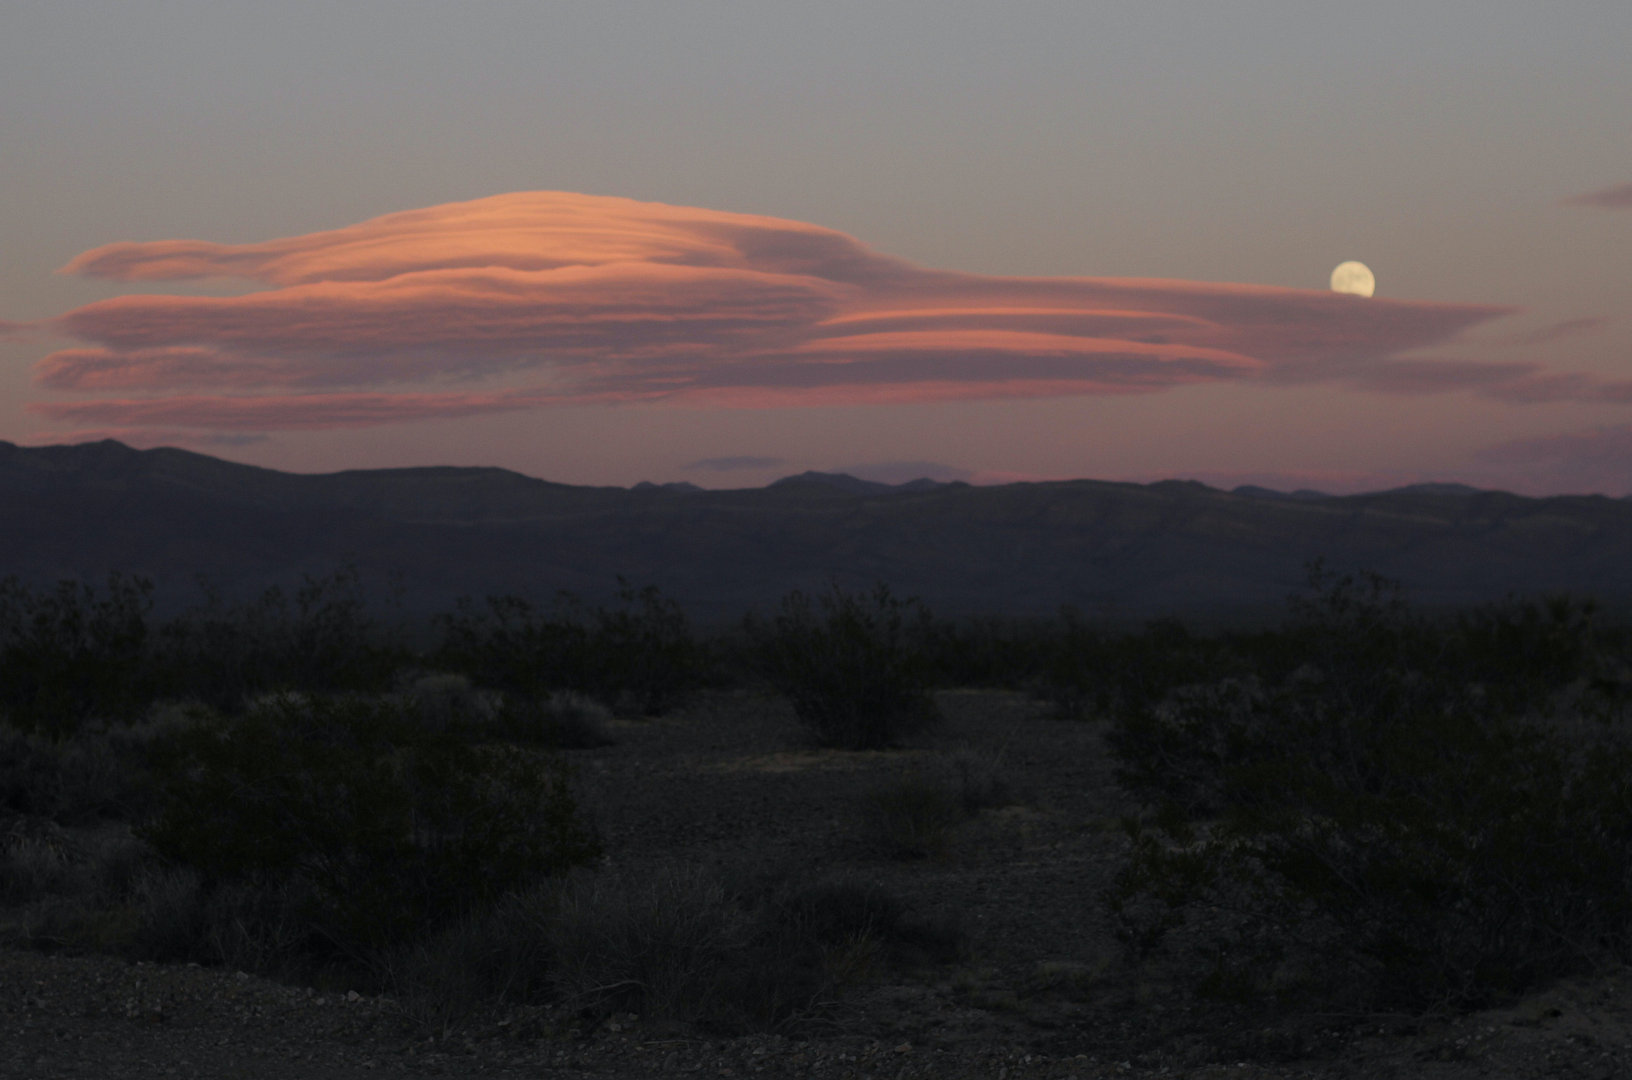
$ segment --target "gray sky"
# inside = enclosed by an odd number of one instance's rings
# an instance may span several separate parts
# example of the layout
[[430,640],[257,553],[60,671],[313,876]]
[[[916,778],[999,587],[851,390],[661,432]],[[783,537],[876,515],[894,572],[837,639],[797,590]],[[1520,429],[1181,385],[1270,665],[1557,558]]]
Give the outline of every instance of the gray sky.
[[[573,484],[683,480],[740,487],[806,468],[889,472],[903,463],[979,479],[1180,476],[1345,490],[1420,479],[1460,479],[1532,492],[1632,490],[1632,198],[1614,194],[1632,179],[1632,6],[1619,3],[825,3],[108,3],[12,1],[0,16],[0,291],[0,438],[30,444],[109,435],[301,471],[404,464],[495,464]],[[226,346],[160,304],[63,321],[67,313],[116,297],[281,295],[285,320],[306,295],[270,279],[58,275],[80,254],[120,242],[250,245],[338,230],[393,213],[537,190],[619,198],[816,226],[916,271],[889,279],[821,278],[822,311],[779,317],[776,347],[707,332],[686,340],[685,392],[662,393],[621,331],[575,348],[523,334],[471,366],[495,327],[471,322],[469,341],[429,332],[407,383],[403,345],[359,342],[355,306],[297,345],[267,336]],[[990,322],[997,301],[1104,313],[1116,292],[1037,281],[1158,278],[1177,284],[1130,298],[1144,315],[1217,321],[1183,341],[1193,356],[1134,355],[1150,335],[1116,336],[1117,349],[1045,342],[1038,323]],[[1331,323],[1346,310],[1277,292],[1272,314],[1215,316],[1208,285],[1323,292],[1333,265],[1361,258],[1379,280],[1365,333]],[[901,310],[907,295],[945,310],[917,341],[848,338],[812,360],[835,320]],[[137,317],[144,348],[208,349],[212,382],[132,352]],[[662,310],[707,315],[737,299],[728,280],[700,299],[678,285]],[[1270,355],[1262,319],[1312,327],[1296,355]],[[297,393],[328,421],[300,426],[261,399]],[[843,386],[828,376],[859,357],[882,360]],[[1387,329],[1410,313],[1439,315],[1403,338]],[[744,282],[781,270],[748,259]],[[349,393],[338,412],[313,395]]]

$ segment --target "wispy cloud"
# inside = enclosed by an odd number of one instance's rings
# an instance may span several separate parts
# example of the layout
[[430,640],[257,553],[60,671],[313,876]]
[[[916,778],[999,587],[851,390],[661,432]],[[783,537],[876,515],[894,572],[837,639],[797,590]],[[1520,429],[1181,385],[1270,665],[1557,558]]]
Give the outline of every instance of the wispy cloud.
[[1283,382],[1346,380],[1391,392],[1435,392],[1443,385],[1486,387],[1501,381],[1476,365],[1430,375],[1399,356],[1440,343],[1511,308],[1359,298],[1320,291],[1151,279],[997,277],[931,270],[880,254],[842,233],[795,221],[560,192],[531,191],[389,215],[342,229],[241,246],[182,240],[107,245],[76,257],[64,272],[129,282],[239,277],[265,287],[242,296],[125,295],[79,307],[50,325],[81,344],[45,357],[35,373],[41,387],[96,399],[37,403],[30,409],[58,421],[94,425],[241,430],[358,426],[591,401],[741,407],[1152,393],[1190,384],[1249,379]]
[[1374,393],[1411,396],[1472,391],[1486,397],[1521,404],[1568,402],[1583,403],[1632,403],[1632,379],[1608,379],[1588,373],[1548,372],[1536,363],[1476,361],[1450,358],[1427,360],[1400,357],[1367,365],[1347,377],[1347,384]]
[[171,426],[227,430],[315,430],[376,425],[439,418],[463,417],[532,408],[548,402],[547,396],[522,392],[504,393],[361,393],[227,397],[172,396],[140,399],[110,399],[87,402],[57,402],[31,406],[32,411],[62,422],[136,427]]
[[1632,209],[1632,183],[1620,185],[1574,196],[1565,200],[1565,205],[1608,209]]
[[1549,344],[1562,339],[1594,333],[1609,325],[1610,320],[1603,317],[1580,317],[1559,321],[1531,331],[1511,336],[1500,344],[1526,345]]
[[36,328],[33,324],[16,322],[0,319],[0,341],[21,341],[28,340],[34,336]]

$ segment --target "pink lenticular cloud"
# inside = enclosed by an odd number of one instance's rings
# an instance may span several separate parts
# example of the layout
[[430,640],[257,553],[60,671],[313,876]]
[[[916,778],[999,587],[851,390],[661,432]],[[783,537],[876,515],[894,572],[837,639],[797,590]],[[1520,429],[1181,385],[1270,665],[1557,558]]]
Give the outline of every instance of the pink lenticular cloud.
[[1609,325],[1610,320],[1602,317],[1581,317],[1560,321],[1538,329],[1511,337],[1498,344],[1531,346],[1539,344],[1546,344],[1571,337],[1595,333]]
[[523,393],[445,393],[349,394],[165,397],[142,399],[116,399],[78,403],[50,403],[32,407],[32,411],[54,420],[83,424],[121,424],[131,427],[172,426],[230,430],[314,430],[376,425],[427,419],[469,416],[527,409],[550,403],[546,395]]
[[13,322],[0,319],[0,341],[7,340],[23,341],[31,337],[36,328],[33,324]]
[[1491,306],[1405,302],[1272,287],[1146,279],[996,277],[929,270],[875,252],[842,233],[795,221],[560,192],[529,192],[392,214],[338,230],[241,246],[182,240],[111,244],[77,256],[64,271],[120,281],[238,277],[266,287],[242,296],[126,295],[86,305],[55,319],[54,329],[83,343],[44,358],[35,376],[49,390],[111,396],[30,406],[52,419],[96,426],[263,430],[366,425],[585,401],[645,401],[704,407],[755,407],[1156,392],[1189,384],[1232,380],[1373,382],[1392,392],[1434,392],[1444,384],[1485,389],[1535,371],[1526,364],[1407,373],[1398,354],[1438,344],[1510,310]]

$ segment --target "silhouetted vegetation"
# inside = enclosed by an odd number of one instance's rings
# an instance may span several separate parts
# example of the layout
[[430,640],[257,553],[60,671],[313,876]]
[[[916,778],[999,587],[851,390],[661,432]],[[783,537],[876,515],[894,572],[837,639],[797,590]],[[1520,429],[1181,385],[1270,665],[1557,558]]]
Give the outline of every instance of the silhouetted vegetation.
[[588,610],[572,593],[558,593],[555,614],[546,616],[518,596],[491,596],[480,606],[466,598],[455,612],[437,617],[443,639],[436,656],[440,665],[465,672],[482,684],[532,695],[564,689],[588,694],[615,708],[647,715],[666,713],[712,679],[705,655],[693,638],[683,611],[653,586],[637,591],[620,577],[620,608]]
[[287,693],[262,699],[229,723],[202,721],[181,735],[161,758],[159,812],[135,830],[161,857],[202,873],[206,888],[220,883],[299,884],[312,898],[306,913],[313,929],[342,954],[363,957],[436,928],[530,880],[590,861],[600,853],[598,840],[577,820],[564,763],[507,745],[476,745],[425,725],[389,705],[358,698],[314,698]]
[[1632,730],[1627,726],[1624,636],[1594,631],[1590,607],[1559,598],[1433,621],[1411,612],[1394,584],[1373,576],[1333,575],[1317,565],[1265,664],[1244,675],[1173,687],[1163,698],[1115,714],[1111,738],[1123,783],[1150,800],[1150,816],[1127,822],[1134,852],[1110,900],[1132,945],[1148,954],[1177,926],[1196,919],[1207,925],[1211,954],[1203,990],[1241,999],[1302,1000],[1352,1010],[1467,1008],[1502,1000],[1558,976],[1629,956],[1632,926]]
[[[1371,574],[1337,574],[1317,563],[1278,628],[1199,634],[1173,618],[1114,633],[1067,609],[1052,620],[940,619],[881,584],[863,593],[788,594],[770,617],[745,617],[739,633],[698,641],[675,602],[624,582],[614,609],[591,609],[564,593],[547,612],[516,596],[465,602],[436,621],[436,642],[421,650],[373,614],[354,568],[229,605],[215,592],[168,621],[153,619],[153,585],[136,577],[35,589],[0,581],[0,898],[33,913],[16,940],[310,977],[335,964],[393,989],[416,1018],[447,1030],[478,1007],[556,1002],[581,1017],[636,1011],[723,1032],[778,1026],[821,1007],[866,972],[909,953],[939,964],[960,953],[957,928],[914,921],[891,895],[855,881],[793,877],[755,884],[692,868],[597,870],[602,841],[573,798],[570,755],[614,744],[632,719],[679,711],[708,688],[779,693],[819,747],[884,751],[938,725],[933,689],[989,685],[1029,691],[1063,722],[1103,724],[1119,782],[1144,808],[1126,821],[1127,861],[1106,902],[1135,961],[1186,964],[1200,996],[1347,1013],[1474,1008],[1602,963],[1632,961],[1632,633],[1603,623],[1591,602],[1556,596],[1431,617],[1411,608],[1398,585]],[[963,822],[1013,801],[1026,780],[968,755],[943,757],[870,792],[857,810],[872,849],[895,859],[940,855]],[[74,839],[112,821],[127,827],[93,842]]]
[[152,606],[152,582],[113,574],[102,595],[83,582],[61,581],[56,588],[35,593],[11,577],[0,581],[0,706],[12,726],[50,736],[70,734],[89,718],[128,714],[159,691],[150,662],[152,652],[148,616]]
[[788,595],[769,626],[749,620],[750,633],[757,639],[763,669],[774,686],[791,702],[797,716],[819,746],[871,750],[895,745],[902,737],[932,727],[940,720],[929,694],[930,670],[920,650],[914,648],[906,618],[916,612],[921,624],[930,618],[918,601],[896,599],[882,583],[865,595],[848,594],[835,586],[819,597],[817,606],[801,591]]

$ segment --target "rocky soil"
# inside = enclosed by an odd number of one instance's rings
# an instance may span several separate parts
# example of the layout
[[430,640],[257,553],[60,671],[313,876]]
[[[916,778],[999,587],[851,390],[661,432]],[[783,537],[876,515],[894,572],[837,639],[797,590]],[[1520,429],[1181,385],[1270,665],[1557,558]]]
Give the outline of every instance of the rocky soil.
[[[860,878],[887,888],[919,916],[957,921],[968,945],[955,962],[881,965],[830,1007],[781,1031],[725,1040],[623,1013],[585,1026],[536,1009],[484,1014],[447,1033],[428,1032],[392,1000],[337,988],[286,986],[240,972],[0,949],[0,1077],[240,1077],[523,1076],[631,1078],[667,1075],[797,1077],[1420,1077],[1632,1077],[1632,972],[1611,971],[1561,984],[1502,1009],[1456,1018],[1250,1016],[1193,1000],[1182,990],[1185,973],[1134,968],[1121,954],[1097,895],[1115,874],[1124,841],[1115,822],[1129,808],[1113,781],[1099,726],[1057,720],[1024,695],[970,690],[940,694],[946,728],[899,751],[856,754],[805,749],[790,710],[776,699],[744,692],[714,696],[671,718],[617,723],[615,746],[573,752],[580,802],[602,830],[612,867],[676,858],[737,874],[803,867]],[[940,855],[915,861],[892,857],[873,837],[864,810],[868,793],[914,770],[944,768],[957,750],[996,765],[1017,793],[1015,805],[991,808],[955,830]]]

